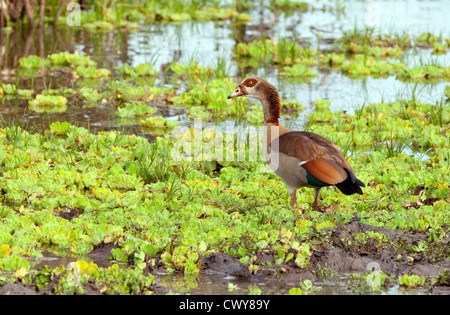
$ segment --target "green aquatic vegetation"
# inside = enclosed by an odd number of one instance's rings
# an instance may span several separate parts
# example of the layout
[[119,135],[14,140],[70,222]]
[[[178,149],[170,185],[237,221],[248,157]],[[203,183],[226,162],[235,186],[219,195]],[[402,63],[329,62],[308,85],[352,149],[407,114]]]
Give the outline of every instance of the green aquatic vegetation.
[[167,143],[163,141],[159,141],[137,149],[134,153],[135,161],[126,164],[126,171],[140,175],[146,183],[155,183],[168,181],[171,173],[171,169],[174,164],[170,162],[170,149]]
[[[355,238],[356,241],[363,247],[371,246],[375,246],[381,250],[383,246],[390,243],[389,239],[386,235],[375,232],[369,231],[368,231],[364,233],[358,233]],[[370,244],[371,242],[375,242],[375,244]]]
[[111,73],[111,71],[107,69],[98,69],[94,66],[87,66],[89,67],[81,66],[77,66],[75,70],[76,73],[82,78],[97,79],[102,78],[109,77]]
[[216,71],[209,67],[204,67],[193,61],[186,65],[176,62],[169,65],[169,69],[175,73],[179,79],[187,80],[190,87],[191,86],[196,86],[200,82],[204,83],[216,78]]
[[[366,184],[363,196],[346,196],[330,188],[323,192],[323,202],[328,205],[325,212],[309,210],[314,197],[305,190],[298,193],[298,208],[290,206],[287,191],[261,157],[252,155],[253,134],[243,137],[209,129],[189,129],[185,132],[155,138],[152,144],[147,139],[114,131],[95,134],[65,122],[54,122],[42,133],[29,132],[11,124],[0,131],[1,198],[0,215],[0,270],[5,281],[34,283],[57,293],[84,293],[89,290],[110,294],[136,294],[151,291],[153,282],[152,268],[164,266],[167,270],[195,276],[203,271],[203,258],[215,253],[237,257],[249,273],[257,275],[268,268],[276,270],[286,264],[293,268],[312,268],[315,261],[311,258],[315,250],[329,247],[329,230],[358,217],[365,224],[427,235],[422,241],[406,248],[395,239],[381,233],[367,232],[355,234],[351,240],[357,249],[376,252],[381,249],[400,248],[412,257],[429,253],[436,261],[445,258],[450,224],[448,197],[450,193],[448,182],[450,149],[447,137],[450,123],[449,107],[442,104],[428,104],[413,100],[368,104],[352,113],[331,112],[329,100],[315,100],[315,115],[323,115],[327,119],[312,118],[307,130],[326,135],[342,149],[358,175]],[[87,254],[104,245],[112,246],[110,257],[118,262],[134,262],[130,266],[102,268],[86,262],[67,266],[33,269],[33,260],[43,256],[44,251],[76,257]],[[145,103],[128,101],[122,107],[143,115],[146,121],[153,120]],[[206,92],[225,85],[236,86],[232,81],[211,79],[205,82]],[[129,83],[109,82],[107,93],[126,93]],[[301,103],[282,100],[282,110],[302,109]],[[261,117],[260,106],[246,112],[256,123]],[[202,103],[191,106],[209,107],[198,91],[188,96]],[[262,253],[273,257],[272,267],[258,258]],[[168,124],[162,119],[150,126]]]
[[172,99],[173,104],[177,106],[187,107],[189,108],[201,106],[203,107],[205,111],[209,111],[213,117],[217,117],[238,116],[242,115],[244,111],[245,101],[240,101],[236,102],[227,98],[229,92],[235,88],[236,84],[233,80],[226,78],[224,79],[210,80],[203,84],[197,84],[191,89]]
[[400,285],[410,288],[415,288],[413,287],[421,286],[425,284],[426,279],[425,277],[421,277],[417,275],[408,275],[406,274],[402,276],[399,276],[397,280]]
[[446,96],[447,100],[450,99],[450,85],[447,85],[445,88],[444,95]]
[[391,47],[367,46],[364,44],[359,44],[352,42],[349,44],[344,46],[342,50],[346,53],[357,54],[363,54],[367,56],[384,59],[389,58],[400,58],[403,53],[402,47]]
[[334,52],[332,54],[328,53],[324,55],[320,55],[320,64],[325,65],[327,65],[331,67],[335,67],[340,65],[344,62],[346,58],[345,54],[338,54]]
[[[192,20],[202,21],[219,20],[230,20],[244,22],[251,21],[251,16],[247,13],[238,11],[225,7],[216,1],[201,2],[199,1],[192,1],[170,0],[163,3],[152,1],[148,1],[136,3],[124,3],[120,2],[113,5],[109,2],[96,2],[88,5],[91,9],[81,11],[80,16],[80,27],[94,31],[107,31],[119,28],[123,28],[129,30],[139,29],[141,23],[151,21],[162,21],[180,23]],[[58,25],[63,26],[67,25],[66,20],[67,16],[59,16]]]
[[164,132],[164,133],[170,131],[174,128],[178,126],[178,122],[174,120],[168,119],[164,119],[163,117],[157,116],[159,117],[146,117],[142,119],[141,120],[141,124],[143,129],[148,131],[152,131],[157,133]]
[[132,103],[125,104],[125,106],[117,109],[116,113],[115,113],[117,117],[123,118],[138,117],[145,116],[149,116],[153,115],[156,111],[157,109],[141,103],[132,102]]
[[246,111],[245,116],[246,116],[246,120],[252,125],[258,126],[263,124],[264,120],[264,116],[263,111],[261,106],[255,106],[250,109],[251,110]]
[[[432,64],[425,64],[411,68],[407,67],[403,62],[393,62],[393,60],[401,58],[405,50],[414,47],[409,36],[401,35],[388,35],[384,34],[374,35],[374,29],[367,28],[362,30],[355,29],[349,32],[344,33],[342,37],[335,42],[333,52],[319,55],[319,64],[323,66],[327,66],[334,70],[339,70],[353,78],[363,78],[370,75],[376,77],[382,77],[396,75],[399,80],[426,83],[432,83],[438,81],[448,81],[450,71],[448,67]],[[440,38],[429,33],[423,33],[416,42],[416,46],[421,47],[431,45],[434,47],[434,54],[445,53],[447,50],[446,44],[439,43]],[[349,54],[348,59],[345,54],[339,54],[340,51]]]
[[214,3],[200,6],[197,1],[171,1],[172,3],[162,5],[157,3],[153,3],[153,7],[148,5],[145,9],[151,18],[155,20],[160,20],[174,22],[183,22],[191,20],[203,21],[214,20],[234,20],[243,22],[247,22],[251,20],[251,16],[244,12],[239,12],[228,8],[220,7],[218,3]]
[[60,53],[55,53],[48,56],[48,60],[52,66],[63,67],[71,67],[75,68],[79,66],[84,67],[96,67],[97,64],[89,57],[75,54],[72,54],[68,52],[58,52]]
[[304,110],[304,106],[299,102],[295,100],[288,101],[284,99],[283,98],[280,102],[281,111],[286,112],[290,112],[294,111],[299,112]]
[[343,63],[341,68],[343,72],[344,72],[353,77],[367,76],[371,74],[370,69],[367,65],[366,62],[362,61],[354,62],[348,61]]
[[17,84],[8,84],[0,83],[0,87],[1,87],[0,91],[0,96],[7,95],[15,95],[17,94],[19,89],[18,88]]
[[87,30],[96,31],[109,31],[114,29],[115,27],[116,26],[112,23],[107,21],[94,21],[92,22],[91,22],[83,24],[83,27],[87,29]]
[[369,68],[371,74],[374,75],[378,75],[382,76],[387,75],[391,75],[395,73],[399,67],[400,67],[404,66],[400,64],[396,64],[385,62],[379,62],[369,67],[371,68]]
[[307,2],[299,1],[301,2],[289,0],[273,0],[271,1],[270,2],[270,8],[273,10],[280,10],[284,12],[286,12],[294,10],[297,12],[305,12],[309,9],[309,5]]
[[317,63],[315,57],[318,53],[309,49],[300,47],[297,43],[285,40],[285,39],[276,40],[264,39],[259,40],[255,40],[248,43],[239,43],[233,51],[235,52],[235,57],[241,65],[249,64],[251,66],[257,66],[262,62],[268,64],[277,64],[287,66],[294,65],[303,62],[309,65],[316,65]]
[[200,105],[195,105],[188,108],[186,114],[187,112],[188,117],[193,118],[198,118],[206,120],[206,121],[212,119],[212,112],[207,110],[205,110],[205,107]]
[[447,49],[447,44],[441,43],[434,43],[432,47],[433,49],[433,54],[445,54],[447,52],[448,48]]
[[17,93],[20,98],[25,99],[32,99],[34,94],[34,90],[28,89],[18,89]]
[[50,129],[52,133],[59,135],[65,135],[69,132],[71,128],[71,124],[67,122],[55,122],[50,125]]
[[[79,89],[78,90],[77,92],[81,98],[88,103],[94,103],[99,101],[103,99],[104,98],[104,94],[103,93],[99,93],[98,90],[90,88],[83,87]],[[75,91],[72,92],[76,93]]]
[[418,35],[414,38],[417,44],[419,45],[428,46],[432,45],[437,42],[440,42],[441,40],[441,36],[438,36],[428,32],[424,32],[424,33]]
[[[412,48],[411,37],[406,34],[394,34],[382,33],[376,34],[374,28],[370,27],[359,29],[356,27],[348,31],[344,31],[343,35],[333,44],[340,50],[353,53],[368,53],[369,49],[378,48],[382,51],[388,51],[395,52],[394,54],[388,53],[391,57],[395,57],[399,51],[398,49],[402,49]],[[372,56],[376,55],[380,56],[385,53],[379,54],[380,50],[376,49],[375,52]]]
[[318,74],[317,72],[311,69],[306,65],[302,63],[300,64],[296,64],[292,66],[287,66],[283,68],[283,72],[279,73],[282,75],[285,75],[293,77],[302,77],[306,79],[308,81],[312,78],[317,76]]
[[146,76],[156,76],[157,74],[157,70],[149,63],[145,63],[143,64],[139,64],[134,67],[129,66],[131,65],[125,64],[123,65],[116,70],[119,75],[123,75],[131,77]]
[[199,274],[199,269],[197,265],[200,262],[198,253],[190,250],[188,246],[179,246],[174,249],[172,254],[166,252],[161,255],[161,259],[164,264],[166,268],[169,272],[173,272],[176,270],[182,270],[184,274]]
[[327,100],[320,99],[315,101],[314,100],[315,109],[319,111],[324,111],[329,110],[329,106],[331,105],[331,102]]
[[327,122],[332,120],[333,116],[333,114],[329,108],[331,104],[331,102],[327,100],[319,99],[314,102],[315,108],[315,110],[308,116],[310,125],[311,124],[317,122]]
[[0,258],[3,258],[7,256],[11,255],[12,251],[9,245],[8,244],[4,244],[0,246]]
[[354,60],[345,61],[339,66],[336,68],[353,78],[365,77],[371,75],[376,77],[379,76],[383,76],[396,75],[398,79],[409,81],[418,81],[424,83],[430,82],[431,83],[437,80],[448,80],[450,76],[450,68],[437,65],[431,65],[417,66],[413,68],[409,68],[403,63],[395,63],[377,60],[373,57],[368,57],[364,55],[356,55]]
[[62,266],[53,270],[46,266],[42,267],[37,270],[31,270],[23,279],[23,283],[35,283],[40,290],[44,290],[48,288],[51,283],[53,283],[54,292],[58,294],[87,294],[89,290],[94,290],[100,293],[115,295],[119,294],[123,295],[136,294],[151,294],[154,282],[154,278],[151,274],[147,274],[136,268],[135,270],[121,268],[116,264],[106,268],[100,267],[91,262],[89,263],[83,260],[70,263],[66,266]]
[[[73,89],[71,88],[66,88],[54,89],[46,88],[41,91],[40,94],[47,95],[57,95],[67,97],[73,96],[78,93]],[[81,88],[78,92],[81,92],[79,93],[83,95],[83,93],[88,91],[92,91],[91,89],[85,88]]]
[[[439,120],[431,119],[429,113],[441,108],[445,112],[449,111],[438,105],[424,104],[416,101],[400,101],[387,104],[371,104],[357,111],[354,116],[342,114],[332,116],[334,133],[329,132],[330,125],[324,124],[311,126],[311,131],[331,135],[330,139],[342,148],[346,148],[354,152],[362,150],[368,152],[365,158],[371,162],[370,167],[381,167],[382,172],[375,176],[371,181],[401,188],[413,190],[423,181],[427,182],[435,175],[436,184],[426,184],[431,187],[428,196],[434,195],[444,197],[448,188],[445,178],[447,164],[446,159],[441,150],[448,151],[448,140],[444,137],[448,129],[445,124],[441,125]],[[407,155],[405,149],[426,151],[429,159],[418,163],[416,155]],[[428,175],[427,168],[441,166],[442,174]],[[410,163],[422,166],[416,169],[415,177],[408,169]],[[406,177],[401,168],[406,168],[411,176]],[[439,116],[448,121],[448,115],[444,114]],[[395,170],[389,164],[395,164]]]
[[19,60],[19,66],[24,69],[41,69],[49,65],[50,61],[47,59],[42,59],[41,57],[33,55],[31,55],[27,57],[21,57]]
[[148,85],[144,85],[138,86],[130,82],[124,81],[115,80],[111,80],[107,82],[107,97],[120,101],[125,102],[132,102],[132,101],[145,103],[150,102],[153,98],[161,96],[173,94],[174,90],[173,88],[160,87],[156,86]]
[[433,65],[426,65],[422,66],[417,66],[411,69],[406,68],[398,72],[399,79],[408,80],[412,80],[422,82],[427,80],[440,79],[448,80],[450,77],[450,67],[444,67]]
[[371,75],[375,76],[380,75],[392,75],[396,74],[400,71],[405,68],[404,64],[400,63],[394,63],[382,61],[379,61],[372,57],[367,57],[364,55],[356,55],[354,60],[348,61],[343,62],[340,67],[341,71],[347,74],[352,77],[358,77]]
[[66,111],[67,107],[67,98],[63,96],[38,94],[34,100],[29,100],[29,109],[35,111],[39,113],[46,112],[62,112]]

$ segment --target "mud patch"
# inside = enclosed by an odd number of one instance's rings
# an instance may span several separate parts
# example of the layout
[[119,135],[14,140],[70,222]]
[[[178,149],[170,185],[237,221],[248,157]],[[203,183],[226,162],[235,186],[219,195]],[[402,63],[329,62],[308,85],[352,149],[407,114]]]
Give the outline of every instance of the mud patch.
[[86,255],[95,263],[100,267],[106,268],[110,266],[111,264],[111,256],[112,258],[111,250],[119,247],[120,246],[110,243],[107,244],[102,242],[94,247],[94,250],[90,252],[90,253]]
[[217,253],[214,253],[206,257],[202,257],[204,268],[202,271],[207,274],[220,274],[228,276],[239,277],[244,277],[248,278],[251,277],[251,273],[247,269],[239,260],[239,259],[235,257]]
[[83,213],[83,210],[81,209],[67,206],[63,206],[60,210],[58,209],[54,209],[53,212],[55,216],[58,216],[69,221],[79,216]]
[[[201,256],[202,266],[200,275],[195,280],[196,284],[187,288],[179,284],[188,281],[182,273],[168,274],[159,256],[147,257],[147,272],[153,274],[156,282],[152,290],[154,294],[164,294],[168,292],[198,294],[206,294],[221,292],[221,294],[247,294],[252,286],[257,286],[262,290],[262,294],[285,294],[305,280],[311,280],[315,286],[321,287],[323,291],[316,292],[337,294],[370,293],[354,286],[364,285],[364,280],[354,282],[349,275],[353,273],[362,274],[372,271],[373,265],[393,278],[386,286],[389,294],[399,294],[398,285],[395,279],[404,274],[412,274],[436,280],[427,282],[427,288],[419,288],[420,293],[450,293],[450,273],[444,271],[450,268],[450,261],[447,253],[440,259],[432,260],[429,254],[411,251],[412,247],[428,239],[425,234],[401,231],[372,226],[353,221],[327,230],[322,245],[313,247],[308,268],[299,268],[292,260],[282,264],[276,264],[274,254],[269,250],[261,252],[252,258],[252,264],[260,267],[255,271],[249,271],[249,265],[245,265],[236,257],[220,253],[213,253],[208,256]],[[80,259],[90,259],[100,267],[108,267],[111,263],[111,250],[119,246],[101,243],[85,257],[58,257],[44,251],[45,259],[34,268],[46,265],[56,266]],[[50,285],[48,290],[38,290],[32,285],[16,282],[0,286],[0,294],[28,295],[33,294],[54,294]],[[97,289],[89,285],[85,288],[89,294],[102,294]],[[228,284],[233,284],[237,289],[229,292]],[[449,248],[448,242],[442,246]]]
[[[351,222],[346,224],[336,226],[331,233],[331,246],[321,251],[314,251],[313,258],[313,265],[322,265],[334,272],[364,272],[369,270],[367,266],[373,266],[374,262],[383,271],[387,273],[396,275],[407,274],[414,274],[427,277],[435,277],[446,268],[450,268],[450,260],[433,261],[422,254],[409,251],[407,249],[417,245],[420,241],[426,241],[428,236],[418,233],[409,233],[404,231],[387,229],[363,224],[359,222]],[[385,236],[381,245],[377,239],[369,238],[363,242],[357,240],[357,235],[367,235],[367,232],[373,232]]]
[[13,283],[9,283],[1,287],[0,288],[0,295],[35,295],[39,294],[33,287],[31,284],[28,284],[17,282]]
[[[442,275],[446,269],[450,269],[450,259],[432,259],[426,254],[414,251],[410,249],[429,238],[425,234],[417,233],[411,233],[399,230],[393,230],[364,224],[355,221],[337,226],[328,230],[329,237],[323,247],[312,251],[309,268],[299,268],[292,262],[279,265],[275,264],[274,254],[269,251],[264,251],[255,256],[254,263],[261,267],[253,273],[235,257],[214,253],[207,257],[201,257],[204,265],[202,273],[208,275],[219,275],[236,278],[245,279],[253,283],[265,283],[285,289],[287,284],[294,285],[307,279],[317,283],[332,282],[341,287],[346,287],[346,275],[353,273],[361,274],[372,271],[374,267],[396,278],[401,275],[408,274],[437,279],[435,286],[439,286],[439,292],[450,293],[450,288],[447,279]],[[330,280],[323,278],[323,269],[329,274],[339,275]],[[390,287],[398,286],[394,280]],[[345,293],[351,293],[353,288],[349,288]],[[369,237],[360,239],[360,235]],[[449,257],[446,253],[443,257]]]

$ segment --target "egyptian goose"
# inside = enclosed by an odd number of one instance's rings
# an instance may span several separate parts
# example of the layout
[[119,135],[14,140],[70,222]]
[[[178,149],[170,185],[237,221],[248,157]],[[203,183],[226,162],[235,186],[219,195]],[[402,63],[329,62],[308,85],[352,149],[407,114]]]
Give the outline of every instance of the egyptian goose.
[[361,187],[365,187],[364,183],[357,179],[353,169],[335,144],[326,138],[311,132],[290,130],[279,123],[280,111],[280,97],[275,87],[261,77],[253,76],[245,79],[238,86],[235,92],[227,97],[232,98],[243,96],[252,97],[260,100],[263,107],[265,126],[264,130],[265,156],[266,161],[274,172],[280,177],[287,187],[293,204],[297,204],[296,191],[302,187],[312,187],[315,191],[314,209],[318,207],[318,199],[321,188],[327,186],[336,186],[343,194],[350,195],[355,193],[362,194]]

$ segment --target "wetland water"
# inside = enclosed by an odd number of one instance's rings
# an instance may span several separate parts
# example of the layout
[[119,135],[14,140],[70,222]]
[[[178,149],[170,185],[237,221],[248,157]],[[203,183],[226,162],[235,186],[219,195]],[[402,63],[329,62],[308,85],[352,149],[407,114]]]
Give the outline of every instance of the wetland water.
[[[46,58],[49,54],[64,51],[91,57],[99,67],[114,70],[125,64],[133,66],[144,63],[151,63],[161,74],[172,61],[187,64],[192,60],[203,66],[215,67],[219,59],[225,63],[229,75],[239,82],[244,72],[265,77],[275,84],[285,100],[298,100],[306,109],[297,116],[289,117],[288,124],[294,129],[301,129],[307,119],[304,114],[310,114],[314,109],[314,101],[318,99],[331,100],[330,110],[343,110],[350,113],[366,104],[383,101],[388,102],[403,98],[414,98],[432,104],[443,101],[444,89],[449,82],[423,83],[400,81],[394,75],[377,78],[370,76],[351,78],[338,71],[315,68],[319,74],[306,83],[296,82],[279,75],[279,69],[270,65],[242,69],[233,57],[233,50],[239,42],[246,42],[261,38],[279,39],[284,38],[298,42],[302,46],[327,52],[345,32],[370,26],[382,34],[417,35],[428,32],[450,38],[450,28],[448,23],[449,1],[309,1],[315,9],[287,16],[283,13],[275,13],[260,5],[251,12],[252,21],[246,24],[235,24],[230,21],[140,24],[140,30],[90,31],[75,29],[68,27],[46,27],[42,32],[21,28],[15,29],[10,33],[0,32],[0,78],[3,83],[18,84],[20,88],[40,90],[46,88],[81,88],[73,83],[67,73],[40,74],[33,79],[21,79],[18,62],[21,57],[36,55]],[[28,109],[28,100],[4,97],[1,101],[0,113],[5,121],[15,120],[32,129],[44,130],[54,121],[64,121],[96,131],[118,129],[152,138],[152,135],[141,131],[139,124],[124,124],[114,113],[116,109],[113,105],[101,102],[95,106],[88,106],[82,101],[69,103],[66,111],[58,113],[38,113]],[[258,277],[237,277],[225,272],[225,276],[205,274],[191,281],[186,277],[174,275],[156,274],[156,285],[194,294],[235,294],[246,293],[256,287],[269,294],[287,293],[302,281],[315,278],[309,273],[281,276],[279,280],[269,283]],[[353,272],[364,272],[368,259],[346,257],[347,262],[334,262],[334,251],[326,251],[317,253],[316,260],[335,263],[337,275],[329,281],[314,283],[317,293],[345,294],[355,292],[347,288],[357,285],[341,275]],[[401,59],[409,67],[430,63],[450,67],[450,53],[435,55],[430,47],[409,49]],[[162,116],[177,121],[182,125],[192,126],[192,120],[187,117],[184,109],[171,108],[162,102],[155,105]],[[86,259],[107,267],[108,252],[92,257],[88,255]],[[425,291],[402,291],[396,284],[381,292],[387,294],[412,293],[430,293]],[[169,80],[162,75],[155,79],[154,84],[164,87],[173,87]],[[407,266],[396,266],[392,258],[386,258],[388,267],[405,272],[410,271]],[[68,264],[71,259],[54,257],[41,263]],[[242,125],[242,120],[227,119],[220,124]],[[424,270],[433,268],[424,263]]]
[[[286,17],[284,13],[275,14],[261,5],[251,12],[252,22],[242,25],[236,25],[229,21],[143,24],[138,31],[128,32],[119,30],[107,32],[92,32],[67,28],[47,27],[43,34],[23,29],[16,29],[12,34],[0,33],[0,54],[1,81],[5,83],[14,83],[18,74],[18,61],[21,56],[36,55],[43,57],[55,52],[64,51],[90,56],[101,68],[116,69],[125,63],[132,65],[151,62],[157,70],[163,71],[168,64],[175,61],[186,63],[194,59],[200,65],[213,67],[219,58],[225,61],[230,76],[240,80],[242,72],[233,58],[233,49],[238,42],[245,42],[258,38],[284,38],[296,40],[306,46],[326,51],[345,32],[356,28],[360,29],[370,25],[383,34],[418,35],[426,31],[446,38],[450,36],[446,13],[450,10],[449,1],[345,1],[337,4],[332,1],[312,1],[312,6],[316,9]],[[432,103],[441,100],[446,83],[424,84],[396,80],[394,76],[379,78],[368,77],[352,79],[336,71],[323,70],[308,83],[299,84],[278,76],[278,70],[269,66],[247,69],[247,73],[255,73],[275,83],[283,98],[297,100],[305,106],[304,114],[309,114],[314,108],[313,101],[320,99],[331,99],[331,111],[342,109],[349,112],[365,104],[382,101],[388,102],[400,98],[408,98],[412,95],[425,102]],[[5,99],[0,113],[5,117],[15,117],[28,124],[46,125],[54,120],[66,121],[82,126],[89,124],[95,130],[118,128],[122,123],[113,115],[114,109],[106,104],[95,107],[85,107],[81,104],[69,104],[70,109],[62,113],[40,114],[26,110],[27,101],[15,102]],[[438,63],[444,66],[450,66],[450,54],[433,55],[430,48],[409,50],[403,58],[406,65],[413,66],[422,63]],[[25,88],[55,88],[70,84],[70,80],[62,76],[37,78],[33,82],[21,80],[18,85]],[[161,109],[162,114],[189,124],[188,120],[180,112]],[[300,127],[306,122],[303,113],[290,122]]]

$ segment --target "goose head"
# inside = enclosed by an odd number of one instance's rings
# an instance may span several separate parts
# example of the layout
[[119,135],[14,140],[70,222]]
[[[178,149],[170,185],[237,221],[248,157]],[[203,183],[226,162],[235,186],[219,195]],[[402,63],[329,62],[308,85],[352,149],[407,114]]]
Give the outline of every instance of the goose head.
[[278,120],[280,115],[280,100],[279,95],[275,87],[263,78],[256,76],[252,76],[246,78],[239,84],[234,92],[228,96],[229,99],[238,97],[243,96],[255,98],[261,101],[263,107],[264,117],[265,122],[268,123],[278,124]]

